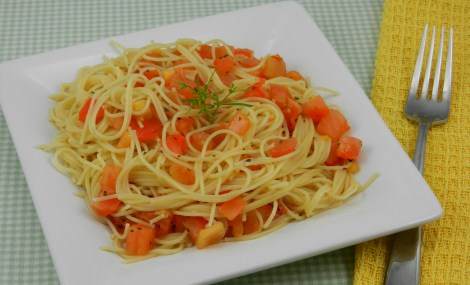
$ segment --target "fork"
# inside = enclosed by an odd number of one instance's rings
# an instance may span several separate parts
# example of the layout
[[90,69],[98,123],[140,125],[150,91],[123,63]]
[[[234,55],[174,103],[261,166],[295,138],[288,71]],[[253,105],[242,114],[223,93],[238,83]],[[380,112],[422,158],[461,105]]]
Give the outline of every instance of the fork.
[[[421,90],[419,94],[419,88],[428,31],[428,25],[426,25],[423,32],[405,109],[405,114],[407,118],[419,124],[417,139],[413,161],[418,170],[423,174],[424,168],[425,145],[428,131],[431,126],[446,123],[449,113],[451,90],[453,33],[453,29],[450,27],[444,77],[442,85],[441,98],[438,97],[441,75],[441,68],[444,45],[445,28],[441,27],[441,32],[439,48],[435,62],[434,77],[432,89],[430,90],[432,62],[433,62],[434,46],[436,35],[436,28],[432,27],[432,33],[428,56]],[[418,285],[420,277],[420,264],[422,236],[422,227],[412,229],[398,233],[395,237],[394,243],[391,254],[385,282],[386,285]]]

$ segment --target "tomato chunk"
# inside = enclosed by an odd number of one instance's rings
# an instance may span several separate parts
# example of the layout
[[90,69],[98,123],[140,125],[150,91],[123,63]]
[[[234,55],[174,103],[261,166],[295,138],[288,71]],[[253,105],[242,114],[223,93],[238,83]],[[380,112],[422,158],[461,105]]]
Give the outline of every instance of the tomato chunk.
[[270,94],[273,101],[282,111],[290,131],[294,130],[297,120],[302,111],[301,107],[291,96],[289,91],[286,87],[278,85],[272,85],[270,89]]
[[159,71],[157,70],[149,70],[144,72],[144,76],[149,80],[150,80],[158,76],[159,76]]
[[250,88],[245,92],[244,97],[258,97],[268,99],[269,97],[268,93],[263,89],[263,86],[265,82],[265,79],[261,78],[260,77],[259,81]]
[[272,55],[274,56],[270,56],[266,59],[265,64],[262,71],[262,75],[266,78],[270,79],[273,78],[286,75],[286,65],[284,61],[281,56],[277,55]]
[[[116,193],[116,181],[121,169],[117,166],[113,165],[106,165],[103,170],[99,183],[100,183],[100,196],[105,196],[112,195]],[[115,198],[91,203],[91,206],[95,213],[99,216],[105,217],[113,214],[117,212],[121,206],[121,201]]]
[[338,147],[336,151],[337,156],[341,158],[351,160],[356,160],[359,156],[361,151],[362,145],[362,141],[359,139],[354,137],[348,136],[347,136],[340,138]]
[[222,58],[217,58],[214,62],[214,67],[218,74],[225,74],[230,72],[234,69],[235,65],[235,63],[232,57],[224,57]]
[[233,219],[228,221],[229,228],[231,229],[231,233],[233,237],[238,237],[242,236],[244,232],[244,228],[242,219],[242,215],[239,215]]
[[249,234],[254,233],[260,230],[261,225],[259,221],[257,216],[256,211],[251,211],[247,213],[246,221],[244,223],[244,234]]
[[325,162],[326,165],[331,166],[339,165],[343,164],[344,160],[337,156],[338,142],[337,140],[332,140],[331,143],[329,155],[326,161]]
[[242,136],[246,134],[250,128],[251,127],[251,123],[249,119],[243,114],[239,112],[238,112],[232,119],[229,124],[229,129]]
[[225,235],[225,227],[223,223],[218,221],[216,221],[209,227],[203,229],[199,232],[195,242],[196,248],[200,249],[204,248],[213,244],[215,244],[221,241]]
[[154,229],[150,227],[138,224],[133,224],[135,225],[131,225],[130,230],[127,236],[126,241],[125,247],[127,255],[135,255],[139,256],[148,254],[148,253],[154,245],[155,233]]
[[178,155],[183,155],[187,153],[188,149],[185,138],[183,135],[179,134],[173,134],[167,136],[166,140],[168,148],[174,153]]
[[206,219],[205,219],[201,217],[183,217],[182,223],[184,227],[188,230],[189,235],[192,241],[195,242],[200,232],[204,228],[207,223]]
[[304,80],[304,79],[300,73],[296,71],[288,71],[286,75],[287,77],[297,81],[300,80]]
[[113,214],[117,212],[120,208],[122,204],[120,200],[113,198],[114,199],[110,199],[92,203],[91,206],[94,211],[98,216],[105,217]]
[[261,207],[257,208],[257,210],[261,215],[264,221],[266,221],[272,213],[273,207],[271,204],[268,204]]
[[[202,151],[204,143],[208,138],[211,135],[206,132],[199,132],[192,134],[190,138],[190,141],[194,148],[195,148],[199,151]],[[215,143],[214,140],[212,140],[208,143],[207,150],[211,150],[215,147]]]
[[233,220],[242,213],[246,205],[246,201],[241,197],[239,196],[225,202],[218,206],[218,210],[220,214],[229,220]]
[[[92,98],[90,98],[86,100],[83,105],[79,112],[79,121],[83,122],[84,123],[88,114],[89,110],[91,106]],[[96,116],[95,122],[98,123],[104,118],[104,108],[102,107],[100,107]]]
[[195,122],[193,121],[195,120],[190,117],[186,117],[182,118],[178,118],[176,121],[176,127],[177,131],[184,135],[185,135],[189,132],[194,129]]
[[204,59],[211,59],[212,57],[211,47],[208,45],[204,44],[200,46],[198,52],[200,56]]
[[171,177],[175,179],[177,181],[183,184],[189,185],[194,184],[195,180],[195,176],[194,171],[190,169],[183,166],[179,164],[173,163],[171,163],[168,170]]
[[171,232],[173,216],[171,213],[167,217],[155,223],[155,234],[156,238],[159,238],[164,236]]
[[316,96],[311,99],[302,105],[304,115],[312,119],[314,123],[317,123],[324,117],[329,114],[329,109],[325,103],[322,97],[318,96]]
[[317,132],[322,135],[326,135],[330,137],[330,138],[334,140],[338,140],[343,134],[349,130],[349,125],[347,121],[344,117],[340,112],[336,110],[330,109],[327,115],[322,118],[318,124],[317,128]]
[[292,152],[296,150],[297,144],[297,140],[294,138],[291,138],[284,140],[277,143],[268,151],[268,155],[275,158],[283,156]]
[[104,167],[99,183],[100,181],[100,187],[103,192],[104,195],[111,195],[116,193],[116,181],[121,169],[119,166],[109,164]]
[[162,127],[162,125],[158,118],[144,119],[142,122],[142,127],[137,123],[137,119],[133,117],[130,124],[131,128],[135,130],[138,138],[140,142],[145,143],[151,142],[161,137]]

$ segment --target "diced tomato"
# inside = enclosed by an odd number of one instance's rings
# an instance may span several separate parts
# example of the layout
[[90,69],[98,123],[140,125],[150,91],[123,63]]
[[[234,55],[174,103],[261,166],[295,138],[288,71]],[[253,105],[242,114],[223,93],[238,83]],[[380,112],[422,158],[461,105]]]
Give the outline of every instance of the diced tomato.
[[131,144],[131,136],[130,136],[128,131],[126,131],[121,137],[118,142],[117,147],[120,148],[126,148],[130,146]]
[[359,157],[361,150],[362,146],[362,142],[360,139],[350,136],[347,136],[340,138],[338,147],[336,151],[337,156],[341,158],[351,160],[355,160]]
[[246,205],[246,201],[241,197],[239,196],[223,203],[218,206],[218,212],[223,216],[229,220],[232,220],[242,213]]
[[242,67],[251,68],[249,67],[254,67],[260,63],[260,62],[257,58],[251,57],[249,58],[241,56],[241,57],[238,58],[238,62]]
[[224,84],[226,86],[230,86],[236,78],[236,76],[232,73],[218,73],[219,77]]
[[343,164],[344,160],[337,156],[337,152],[338,146],[339,144],[337,140],[335,140],[331,141],[329,156],[325,162],[326,165],[330,166],[339,165]]
[[140,81],[136,81],[134,85],[134,87],[143,87],[146,85],[144,83]]
[[[214,149],[217,146],[224,141],[226,135],[225,134],[222,134],[215,136],[213,140],[212,140]],[[219,130],[227,129],[229,126],[229,124],[224,122],[220,123],[219,122],[218,126],[210,130],[212,134],[214,132],[215,132]]]
[[317,132],[322,135],[327,135],[333,140],[338,140],[343,134],[349,130],[349,125],[347,121],[344,117],[340,112],[336,110],[330,109],[329,113],[320,120],[317,127]]
[[264,86],[265,79],[260,78],[260,80],[250,88],[248,90],[244,95],[246,97],[258,97],[268,99],[269,97],[269,96],[265,90],[263,88],[263,84]]
[[265,205],[260,207],[256,209],[261,215],[264,221],[266,221],[272,213],[273,207],[271,204],[267,204]]
[[215,48],[215,52],[216,58],[220,58],[224,57],[228,55],[227,49],[225,47],[221,46]]
[[281,110],[285,109],[287,107],[288,101],[291,97],[291,96],[287,88],[283,86],[277,85],[271,85],[270,90],[269,92],[273,102],[276,103]]
[[[84,123],[88,114],[89,110],[91,106],[92,98],[90,98],[86,100],[83,105],[79,112],[79,121],[83,122]],[[96,116],[95,122],[98,123],[104,118],[104,108],[102,107],[100,107]]]
[[251,127],[251,123],[249,119],[243,114],[239,111],[232,119],[229,124],[229,129],[242,136],[246,134],[250,128]]
[[300,105],[293,99],[289,98],[287,102],[287,106],[283,111],[284,116],[288,126],[288,129],[292,132],[295,128],[297,120],[302,111],[302,109]]
[[312,119],[314,123],[317,123],[324,117],[329,114],[329,109],[321,96],[316,96],[311,99],[303,104],[302,106],[304,115]]
[[157,139],[157,138],[161,138],[162,129],[162,125],[158,118],[144,119],[142,122],[142,127],[138,124],[136,118],[133,118],[130,124],[131,128],[135,130],[138,138],[140,142],[144,143],[148,143],[153,141]]
[[232,57],[230,57],[226,56],[228,57],[218,58],[214,61],[214,65],[215,69],[219,75],[221,74],[225,74],[230,72],[234,69],[235,65],[235,63]]
[[109,119],[110,125],[113,129],[120,129],[123,123],[124,118],[122,117],[124,116],[118,116],[120,117],[111,118]]
[[251,88],[245,92],[244,97],[253,97],[266,98],[266,99],[268,98],[267,94],[263,91],[260,92],[260,90]]
[[157,70],[149,70],[144,72],[144,76],[149,80],[150,80],[158,76],[159,76],[159,71]]
[[200,56],[204,59],[211,59],[212,57],[212,51],[211,53],[212,48],[208,45],[204,44],[199,47],[199,51],[198,52]]
[[194,171],[190,169],[183,166],[179,164],[173,163],[171,163],[168,170],[171,177],[175,179],[177,181],[183,184],[190,185],[195,183],[195,176]]
[[296,71],[288,71],[286,75],[287,77],[297,81],[300,80],[304,80],[304,79],[300,73]]
[[180,133],[184,135],[185,135],[189,132],[194,129],[195,122],[193,121],[195,120],[190,117],[186,117],[182,118],[178,118],[176,121],[176,130]]
[[117,212],[120,208],[122,204],[120,200],[113,198],[114,199],[110,199],[91,203],[91,206],[94,211],[98,216],[105,217],[113,214]]
[[253,51],[249,49],[240,48],[236,48],[233,50],[233,54],[236,55],[242,55],[249,58],[252,57],[253,57]]
[[116,185],[117,177],[118,177],[121,170],[122,169],[118,166],[110,164],[107,164],[103,169],[103,171],[99,183],[100,181],[100,188],[104,196],[109,195],[115,194],[116,192]]
[[127,219],[126,218],[122,216],[118,217],[109,216],[108,218],[110,221],[114,226],[118,233],[122,234],[123,233],[125,229],[126,223],[128,223]]
[[264,85],[266,81],[266,79],[262,78],[258,78],[258,80],[253,86],[253,88],[259,89],[257,88],[263,88]]
[[174,232],[183,232],[185,229],[183,222],[185,218],[184,216],[174,215],[173,216],[172,223]]
[[236,49],[235,48],[234,53],[236,60],[241,66],[249,68],[249,67],[253,67],[259,64],[259,60],[253,56],[253,51],[248,49]]
[[[112,195],[116,193],[116,181],[121,169],[117,166],[109,164],[104,167],[99,183],[100,183],[100,196],[105,196]],[[98,216],[106,217],[118,211],[122,204],[120,200],[115,198],[91,203],[91,207]]]
[[167,217],[155,223],[155,236],[158,238],[162,237],[166,235],[171,232],[172,223],[173,217],[174,216],[170,213]]
[[239,237],[243,235],[244,229],[242,218],[242,215],[238,215],[237,217],[230,221],[229,219],[228,223],[229,227],[230,227],[232,236],[235,237]]
[[130,230],[127,236],[125,246],[127,255],[139,255],[137,256],[146,255],[150,251],[154,244],[155,232],[153,228],[146,226],[138,224],[133,224],[135,225],[131,225]]
[[156,215],[155,211],[141,211],[134,213],[133,216],[144,221],[150,222],[149,221],[156,217]]
[[[210,135],[206,132],[198,132],[193,134],[192,134],[190,138],[191,143],[197,150],[202,151],[203,145]],[[207,150],[212,150],[214,147],[214,140],[212,140],[208,143]]]
[[205,219],[201,217],[184,217],[183,221],[182,222],[184,227],[188,230],[189,234],[190,237],[193,242],[195,242],[198,236],[200,231],[204,228],[207,223],[206,219]]
[[273,78],[286,75],[286,65],[284,61],[281,56],[277,55],[272,55],[274,56],[270,56],[266,59],[265,64],[262,71],[262,75],[266,78],[270,79]]
[[215,244],[221,241],[225,235],[225,227],[223,223],[218,221],[215,221],[212,225],[206,228],[202,229],[199,233],[195,242],[195,244],[198,249],[202,249],[213,244]]
[[186,77],[186,70],[182,68],[175,69],[177,70],[164,72],[163,75],[165,79],[165,84],[169,89],[175,88],[183,99],[189,99],[194,98],[195,95],[193,89],[198,85],[193,81]]
[[283,204],[280,203],[278,208],[277,210],[277,214],[282,215],[286,214],[288,212],[287,207]]
[[283,156],[292,152],[296,150],[297,144],[297,140],[294,138],[288,138],[290,139],[283,140],[277,143],[268,151],[268,155],[275,158]]
[[295,127],[296,121],[302,110],[300,106],[292,97],[286,87],[278,85],[272,85],[270,89],[270,94],[273,101],[280,108],[283,113],[289,129],[291,132]]
[[183,135],[179,134],[171,134],[173,135],[168,135],[166,138],[166,142],[169,149],[174,153],[178,155],[183,155],[187,153],[188,149],[185,138]]
[[260,230],[261,225],[256,214],[256,211],[251,211],[247,213],[246,221],[244,223],[244,234],[251,234],[256,232]]

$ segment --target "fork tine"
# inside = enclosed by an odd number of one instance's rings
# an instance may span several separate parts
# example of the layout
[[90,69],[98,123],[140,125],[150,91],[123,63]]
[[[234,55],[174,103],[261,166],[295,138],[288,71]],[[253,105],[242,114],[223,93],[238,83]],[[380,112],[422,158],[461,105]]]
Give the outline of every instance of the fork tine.
[[450,28],[447,52],[447,57],[446,61],[445,74],[443,86],[442,99],[443,101],[447,101],[450,99],[451,91],[452,69],[452,60],[453,38],[453,30],[454,29]]
[[426,65],[425,77],[424,77],[421,95],[420,99],[421,99],[425,100],[427,97],[431,71],[432,63],[432,61],[434,50],[435,34],[436,30],[435,26],[433,26],[431,43],[430,44],[428,59]]
[[413,97],[416,96],[418,88],[420,75],[421,73],[422,66],[424,54],[426,43],[426,39],[428,27],[428,24],[426,24],[423,32],[420,44],[420,47],[417,59],[415,65],[414,71],[411,84],[409,91],[409,97]]
[[445,28],[443,26],[442,28],[440,42],[438,53],[438,57],[436,63],[434,79],[431,100],[437,100],[438,96],[438,91],[440,79],[441,68],[443,49],[445,32]]

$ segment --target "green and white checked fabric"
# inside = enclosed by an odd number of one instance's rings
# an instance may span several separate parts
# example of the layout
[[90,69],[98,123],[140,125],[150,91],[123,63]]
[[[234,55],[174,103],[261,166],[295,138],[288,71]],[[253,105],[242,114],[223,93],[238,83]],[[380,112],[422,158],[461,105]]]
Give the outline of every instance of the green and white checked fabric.
[[[110,36],[141,30],[209,15],[271,2],[267,0],[239,0],[235,1],[209,0],[174,1],[160,0],[102,0],[67,1],[53,0],[0,0],[0,62],[54,49],[69,46]],[[40,225],[3,116],[0,116],[0,284],[59,284]],[[308,11],[350,69],[365,91],[369,93],[373,72],[373,66],[382,8],[382,0],[313,0],[301,2]],[[338,251],[224,282],[224,284],[352,284],[354,253],[353,248],[346,248]]]

